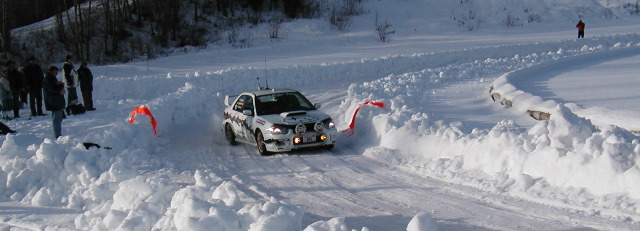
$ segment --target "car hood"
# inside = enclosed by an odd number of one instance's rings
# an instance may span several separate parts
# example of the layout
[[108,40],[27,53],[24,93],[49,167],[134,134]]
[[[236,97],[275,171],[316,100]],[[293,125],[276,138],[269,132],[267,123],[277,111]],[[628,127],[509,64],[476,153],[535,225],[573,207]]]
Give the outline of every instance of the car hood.
[[259,117],[270,122],[274,124],[280,124],[291,125],[319,122],[331,117],[325,113],[315,110],[310,111],[298,111],[284,112],[279,114],[263,115]]

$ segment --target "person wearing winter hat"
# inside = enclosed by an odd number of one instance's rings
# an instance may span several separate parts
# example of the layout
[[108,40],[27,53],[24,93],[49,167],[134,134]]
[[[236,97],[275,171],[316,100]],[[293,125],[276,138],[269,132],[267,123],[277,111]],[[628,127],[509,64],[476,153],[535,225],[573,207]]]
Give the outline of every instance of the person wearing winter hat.
[[55,139],[61,136],[61,125],[62,121],[65,117],[64,110],[66,106],[64,96],[66,92],[65,89],[64,82],[58,81],[57,76],[59,69],[55,66],[50,66],[47,70],[47,72],[43,81],[43,87],[45,107],[46,110],[51,111],[52,115],[52,125]]
[[44,116],[42,108],[42,102],[43,98],[42,93],[42,84],[44,76],[43,71],[40,65],[35,57],[32,56],[27,59],[27,64],[24,68],[24,73],[28,89],[29,101],[31,116]]
[[585,24],[581,19],[576,25],[576,26],[578,29],[578,38],[584,38]]
[[[74,57],[67,54],[66,61],[63,65],[64,76],[63,80],[67,89],[67,104],[68,106],[76,104],[78,101],[78,97],[76,88],[78,85],[78,75],[73,64],[74,64]],[[67,114],[71,113],[67,108]]]
[[93,106],[92,92],[93,90],[93,76],[91,70],[87,66],[87,62],[83,61],[77,71],[82,95],[83,99],[84,106],[87,111],[91,111],[96,110]]
[[7,70],[4,70],[1,66],[0,68],[0,112],[2,116],[2,119],[8,120],[12,119],[7,115],[7,112],[13,110],[13,97],[11,91],[10,83],[8,77]]
[[13,107],[13,112],[14,118],[20,118],[19,112],[22,106],[20,99],[21,93],[25,88],[23,79],[21,74],[16,67],[16,63],[13,61],[8,61],[6,70],[8,79],[10,84],[11,93],[13,101],[12,103]]

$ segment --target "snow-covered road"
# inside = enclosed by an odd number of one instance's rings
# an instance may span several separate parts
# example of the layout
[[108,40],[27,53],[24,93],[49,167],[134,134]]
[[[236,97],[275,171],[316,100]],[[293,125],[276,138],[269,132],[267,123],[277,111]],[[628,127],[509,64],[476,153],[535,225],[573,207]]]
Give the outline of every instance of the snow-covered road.
[[[635,225],[623,220],[617,222],[593,215],[588,209],[557,206],[511,197],[472,187],[460,185],[418,174],[388,163],[383,163],[360,154],[362,151],[340,143],[333,151],[307,150],[269,156],[257,156],[255,147],[249,145],[229,146],[220,133],[198,128],[215,126],[207,121],[186,124],[176,131],[162,160],[177,166],[160,169],[162,173],[173,172],[176,179],[184,180],[186,184],[192,184],[193,169],[209,169],[218,179],[232,180],[245,195],[241,198],[259,201],[274,197],[288,204],[297,205],[305,211],[303,226],[307,226],[319,220],[328,220],[340,213],[349,227],[366,227],[373,231],[403,230],[414,215],[425,210],[434,214],[441,230],[571,230],[636,229]],[[324,110],[333,111],[339,106],[332,97],[342,98],[346,90],[336,89],[326,94],[312,95],[312,99],[323,104]]]

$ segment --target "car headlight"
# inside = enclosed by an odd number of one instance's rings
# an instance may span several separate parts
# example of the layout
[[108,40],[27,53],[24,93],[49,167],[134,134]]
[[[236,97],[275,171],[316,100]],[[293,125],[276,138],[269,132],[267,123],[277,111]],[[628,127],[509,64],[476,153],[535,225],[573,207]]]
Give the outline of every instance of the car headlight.
[[273,134],[287,134],[289,129],[282,125],[274,125],[266,129]]
[[323,121],[325,126],[325,127],[330,129],[335,128],[335,124],[331,118],[330,118],[328,119],[327,119]]

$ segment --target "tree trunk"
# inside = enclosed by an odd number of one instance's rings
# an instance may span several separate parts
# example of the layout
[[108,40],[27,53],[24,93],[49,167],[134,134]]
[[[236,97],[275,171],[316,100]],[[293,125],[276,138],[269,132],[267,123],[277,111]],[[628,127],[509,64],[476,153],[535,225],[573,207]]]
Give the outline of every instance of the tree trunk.
[[92,2],[94,1],[89,1],[86,20],[86,27],[84,31],[86,34],[84,35],[85,39],[84,43],[85,47],[85,60],[87,60],[87,61],[91,59],[90,54],[90,44],[91,38],[93,34],[92,27],[93,29],[92,22],[91,18],[92,19],[91,15],[92,11]]
[[110,55],[112,53],[111,52],[108,46],[108,41],[110,30],[111,12],[110,14],[109,0],[102,0],[102,4],[104,13],[104,17],[105,26],[103,34],[103,40],[104,46],[103,50],[104,50],[106,55]]
[[0,51],[5,52],[10,52],[11,50],[11,20],[9,16],[9,12],[11,8],[11,1],[9,0],[2,0],[1,4],[2,10],[2,18],[1,16],[2,21],[0,26],[2,27],[0,33],[2,33],[2,49],[0,49]]
[[62,8],[59,3],[57,4],[56,5],[56,9],[57,7],[59,13],[56,14],[55,17],[57,32],[58,37],[58,41],[64,43],[66,39],[66,34],[64,25],[64,21],[62,17]]
[[[79,54],[78,39],[78,35],[77,30],[78,25],[70,20],[72,20],[72,19],[69,13],[69,10],[65,10],[68,26],[69,26],[71,34],[71,41],[65,41],[64,41],[67,46],[69,45],[69,42],[73,42],[73,49],[75,54]],[[67,3],[66,0],[63,1],[63,2],[66,7]]]

